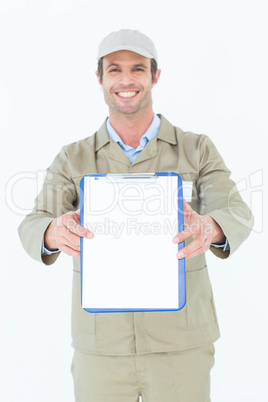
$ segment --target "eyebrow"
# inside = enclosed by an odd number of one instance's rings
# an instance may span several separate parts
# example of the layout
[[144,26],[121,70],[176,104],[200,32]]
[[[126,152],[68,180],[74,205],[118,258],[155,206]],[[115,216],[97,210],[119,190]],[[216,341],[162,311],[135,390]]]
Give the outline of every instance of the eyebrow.
[[[139,64],[135,64],[131,67],[134,68],[136,68],[141,67],[145,69],[148,69],[147,66],[141,63]],[[120,64],[114,63],[109,64],[106,68],[106,70],[107,70],[112,67],[120,67]]]
[[140,64],[136,64],[132,67],[137,67],[135,68],[140,67],[141,67],[145,69],[147,69],[147,66],[141,63]]

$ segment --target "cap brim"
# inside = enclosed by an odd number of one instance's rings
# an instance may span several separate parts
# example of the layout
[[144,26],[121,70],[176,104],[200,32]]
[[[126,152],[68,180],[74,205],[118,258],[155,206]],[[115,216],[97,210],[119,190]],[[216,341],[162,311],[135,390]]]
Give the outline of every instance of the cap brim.
[[98,53],[97,58],[98,59],[107,55],[113,53],[117,51],[124,50],[128,50],[141,55],[148,58],[152,59],[155,58],[154,56],[145,50],[138,47],[126,45],[123,45],[119,47],[110,48],[109,50],[100,52]]

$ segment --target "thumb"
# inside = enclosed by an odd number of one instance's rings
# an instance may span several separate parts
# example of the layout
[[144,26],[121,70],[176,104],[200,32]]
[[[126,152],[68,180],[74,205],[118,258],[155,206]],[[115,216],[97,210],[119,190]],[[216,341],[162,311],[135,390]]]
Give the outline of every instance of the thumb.
[[184,218],[185,223],[190,223],[191,221],[192,216],[194,213],[193,209],[191,208],[189,204],[188,205],[184,198],[183,197]]
[[193,211],[193,210],[190,206],[185,200],[185,198],[183,198],[183,203],[184,213],[192,213]]
[[73,212],[73,217],[75,221],[79,223],[80,221],[80,209],[77,210]]

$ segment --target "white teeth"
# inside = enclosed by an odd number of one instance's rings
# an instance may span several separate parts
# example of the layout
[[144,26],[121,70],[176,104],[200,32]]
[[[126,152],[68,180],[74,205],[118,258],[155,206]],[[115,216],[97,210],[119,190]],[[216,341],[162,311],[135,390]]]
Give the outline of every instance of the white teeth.
[[118,95],[121,97],[127,98],[132,97],[136,95],[136,92],[118,92]]

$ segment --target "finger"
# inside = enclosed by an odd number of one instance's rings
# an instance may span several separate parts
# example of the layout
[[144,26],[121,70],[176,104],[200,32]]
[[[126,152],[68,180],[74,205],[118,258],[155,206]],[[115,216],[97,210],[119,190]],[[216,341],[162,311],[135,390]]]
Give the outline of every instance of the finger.
[[57,239],[56,237],[57,246],[59,249],[59,244],[61,245],[65,245],[74,250],[79,251],[80,251],[80,241],[81,237],[71,232],[70,231],[70,230],[65,227],[61,227],[57,229]]
[[188,254],[185,258],[185,260],[188,260],[194,257],[203,253],[204,252],[201,248],[196,250],[192,253],[190,254]]
[[193,235],[193,233],[190,228],[188,228],[184,230],[178,234],[174,236],[175,237],[171,240],[175,243],[179,243],[185,240],[189,237]]
[[78,246],[76,245],[80,244],[80,237],[76,234],[70,231],[65,225],[56,227],[56,241],[62,243],[60,242],[64,243],[67,241],[75,246]]
[[199,243],[194,240],[193,242],[192,242],[188,245],[183,248],[179,251],[178,251],[176,256],[177,256],[178,259],[186,258],[186,257],[194,252],[200,248],[202,248],[201,247],[200,243]]
[[64,226],[66,226],[70,231],[74,233],[80,237],[89,238],[93,238],[94,236],[93,232],[92,232],[89,230],[80,225],[79,223],[74,220],[73,215],[72,218],[68,219],[67,214],[63,222]]
[[70,256],[71,256],[75,257],[80,258],[80,251],[75,250],[71,248],[64,244],[60,244],[59,246],[59,250],[60,250]]
[[190,244],[181,249],[177,254],[177,258],[179,259],[186,258],[195,253],[195,255],[202,253],[208,250],[210,244],[210,240],[208,238],[204,239],[202,236],[198,236],[197,238],[193,240]]
[[209,239],[207,239],[203,246],[193,251],[192,253],[188,254],[187,255],[185,258],[187,260],[191,259],[191,258],[201,254],[208,250],[210,246],[211,242]]
[[73,237],[67,237],[63,236],[62,241],[62,243],[73,249],[77,251],[80,251],[80,237],[76,235],[71,236]]

